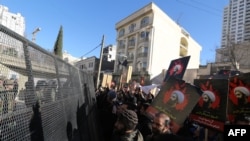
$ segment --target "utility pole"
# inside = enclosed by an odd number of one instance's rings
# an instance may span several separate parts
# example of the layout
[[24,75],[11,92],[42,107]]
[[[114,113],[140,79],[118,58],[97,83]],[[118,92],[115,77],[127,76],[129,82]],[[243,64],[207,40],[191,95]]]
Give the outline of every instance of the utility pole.
[[97,79],[96,88],[98,88],[100,82],[99,78],[100,80],[100,75],[102,63],[103,54],[104,42],[104,34],[103,36],[101,45],[101,49],[99,63],[98,72]]

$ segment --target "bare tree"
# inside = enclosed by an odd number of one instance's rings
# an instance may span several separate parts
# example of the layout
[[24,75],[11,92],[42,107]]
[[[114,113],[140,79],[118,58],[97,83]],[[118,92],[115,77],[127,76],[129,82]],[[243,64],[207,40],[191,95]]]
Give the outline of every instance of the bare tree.
[[216,52],[216,53],[220,55],[220,62],[226,63],[230,63],[233,68],[234,69],[238,71],[239,70],[239,66],[248,66],[249,64],[250,52],[250,42],[248,41],[247,41],[236,43],[234,41],[230,40],[228,40],[226,47],[217,49]]

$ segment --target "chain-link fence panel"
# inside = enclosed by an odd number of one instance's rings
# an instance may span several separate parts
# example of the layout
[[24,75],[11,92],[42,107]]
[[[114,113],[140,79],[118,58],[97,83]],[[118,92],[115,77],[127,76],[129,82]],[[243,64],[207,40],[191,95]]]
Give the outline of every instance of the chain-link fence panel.
[[6,34],[7,31],[3,28],[1,28],[0,33],[0,140],[30,140],[29,121],[32,116],[32,109],[27,107],[25,103],[26,86],[26,82],[28,81],[28,72],[26,67],[25,52],[24,54],[23,43],[15,38],[14,34],[10,35]]
[[[12,140],[10,141],[20,140],[35,141],[40,140],[53,141],[57,140],[61,141],[71,140],[75,135],[77,131],[80,140],[95,140],[89,136],[97,136],[94,128],[95,118],[87,115],[92,111],[87,107],[93,107],[94,102],[93,98],[95,97],[93,78],[85,72],[83,72],[59,58],[18,34],[1,25],[0,26],[0,140]],[[85,122],[87,122],[93,121],[92,125]],[[91,132],[87,130],[91,128]]]

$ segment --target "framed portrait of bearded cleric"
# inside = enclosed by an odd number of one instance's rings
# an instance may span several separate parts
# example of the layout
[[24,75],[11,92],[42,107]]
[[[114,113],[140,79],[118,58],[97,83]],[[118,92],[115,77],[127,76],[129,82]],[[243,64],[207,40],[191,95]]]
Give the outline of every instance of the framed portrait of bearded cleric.
[[178,59],[172,60],[166,73],[166,75],[164,79],[164,83],[165,82],[171,77],[174,77],[178,79],[183,79],[184,74],[186,70],[186,68],[190,59],[190,56],[185,56],[187,57],[183,57]]
[[192,111],[190,115],[190,119],[206,127],[215,129],[215,130],[223,132],[224,130],[224,125],[226,120],[226,116],[228,92],[228,88],[229,80],[227,79],[195,79],[194,81],[194,85],[201,88],[202,92],[203,91],[201,96],[198,102]]
[[229,88],[228,107],[227,109],[228,113],[228,117],[230,122],[233,122],[235,116],[239,116],[250,117],[250,73],[243,73],[236,76],[230,77]]
[[168,81],[163,85],[160,91],[151,104],[147,110],[148,113],[152,116],[153,116],[158,112],[162,112],[168,115],[172,120],[171,124],[173,125],[173,132],[177,132],[184,122],[186,118],[187,118],[191,111],[198,101],[200,96],[202,92],[199,88],[184,81],[173,77],[170,77]]

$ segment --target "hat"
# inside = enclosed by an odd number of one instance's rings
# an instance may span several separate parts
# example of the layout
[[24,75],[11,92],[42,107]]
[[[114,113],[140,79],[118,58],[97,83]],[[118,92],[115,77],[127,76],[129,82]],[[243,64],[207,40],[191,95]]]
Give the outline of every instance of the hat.
[[213,92],[207,90],[203,92],[202,96],[207,95],[213,103],[215,100],[215,96]]
[[127,110],[123,110],[120,116],[121,118],[125,119],[129,122],[136,124],[138,123],[138,119],[137,114],[135,111],[126,109]]
[[13,85],[14,83],[14,81],[12,80],[6,79],[8,80],[5,80],[4,84],[7,85]]
[[247,96],[249,96],[250,94],[249,90],[245,87],[241,86],[239,86],[234,89],[234,93],[237,91],[239,91],[246,95]]
[[116,92],[112,90],[111,89],[108,93],[108,96],[112,99],[116,98]]
[[184,95],[181,91],[177,90],[176,90],[172,92],[172,95],[176,95],[178,98],[178,103],[182,103],[184,100]]

